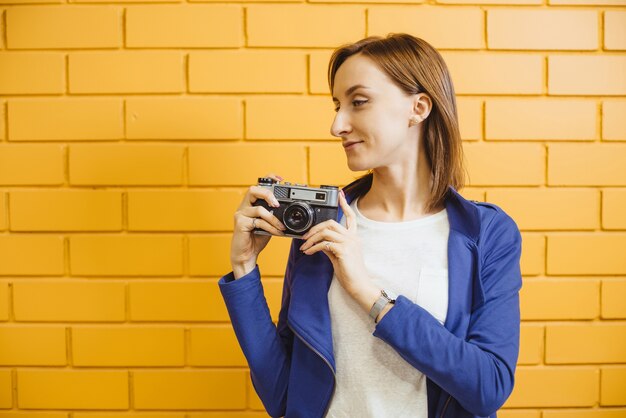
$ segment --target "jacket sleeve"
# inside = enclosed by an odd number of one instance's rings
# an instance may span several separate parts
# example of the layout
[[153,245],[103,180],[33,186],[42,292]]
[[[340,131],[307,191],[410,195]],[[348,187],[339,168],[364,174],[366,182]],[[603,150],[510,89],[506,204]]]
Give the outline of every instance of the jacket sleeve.
[[291,351],[293,343],[293,334],[287,325],[287,313],[289,305],[291,276],[297,251],[292,242],[284,279],[282,301],[277,327],[273,324],[263,289],[258,265],[248,274],[236,280],[232,271],[218,280],[218,284],[226,305],[236,336],[249,365],[253,386],[267,411],[273,418],[285,415],[288,380],[290,369]]
[[483,233],[482,242],[480,277],[484,293],[484,302],[471,313],[466,339],[459,338],[446,329],[427,311],[403,296],[399,296],[395,305],[378,323],[373,335],[388,343],[408,362],[456,399],[464,409],[478,416],[490,416],[505,402],[513,389],[515,368],[519,351],[520,316],[519,305],[519,292],[522,283],[520,267],[521,247],[521,235],[515,223],[505,212],[498,210]]

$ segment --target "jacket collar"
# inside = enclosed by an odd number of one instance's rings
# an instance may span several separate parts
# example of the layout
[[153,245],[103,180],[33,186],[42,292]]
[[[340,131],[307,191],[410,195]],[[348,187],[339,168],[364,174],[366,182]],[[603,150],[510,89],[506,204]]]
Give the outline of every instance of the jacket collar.
[[[445,201],[450,228],[448,248],[449,299],[447,316],[444,326],[458,337],[464,335],[464,314],[468,309],[485,302],[480,281],[475,279],[475,274],[478,270],[479,258],[477,252],[477,244],[480,228],[480,217],[477,206],[464,198],[450,185]],[[318,252],[310,256],[299,255],[292,270],[291,285],[291,299],[288,315],[289,323],[305,342],[320,354],[335,368],[332,341],[331,322],[328,301],[328,293],[334,272],[332,264],[324,252]],[[356,196],[346,194],[346,201],[350,204]],[[298,248],[303,240],[295,240],[294,248]],[[337,221],[342,218],[343,212],[340,206]]]

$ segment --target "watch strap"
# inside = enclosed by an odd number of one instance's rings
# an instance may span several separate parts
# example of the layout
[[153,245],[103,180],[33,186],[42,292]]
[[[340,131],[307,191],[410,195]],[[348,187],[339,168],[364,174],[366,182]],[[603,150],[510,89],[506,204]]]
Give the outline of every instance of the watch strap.
[[385,306],[390,303],[395,304],[396,295],[389,291],[381,290],[381,295],[377,301],[375,302],[370,310],[369,315],[374,321],[375,323],[378,316]]

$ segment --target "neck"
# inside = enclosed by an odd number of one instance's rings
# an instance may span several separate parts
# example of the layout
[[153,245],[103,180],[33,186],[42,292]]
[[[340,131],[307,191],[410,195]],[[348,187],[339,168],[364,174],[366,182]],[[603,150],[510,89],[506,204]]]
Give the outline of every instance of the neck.
[[369,217],[376,220],[396,222],[417,219],[440,210],[440,208],[427,213],[425,209],[427,200],[430,196],[432,180],[431,169],[425,158],[424,153],[420,151],[418,161],[392,166],[374,168],[372,185],[368,192],[359,199],[358,205],[360,210]]

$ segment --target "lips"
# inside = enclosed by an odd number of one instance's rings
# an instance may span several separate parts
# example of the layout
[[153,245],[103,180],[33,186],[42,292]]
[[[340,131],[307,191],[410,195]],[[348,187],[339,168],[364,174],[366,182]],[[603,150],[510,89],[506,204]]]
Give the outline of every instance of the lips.
[[352,145],[363,142],[364,141],[353,141],[349,142],[343,143],[344,148],[347,148],[351,146]]

